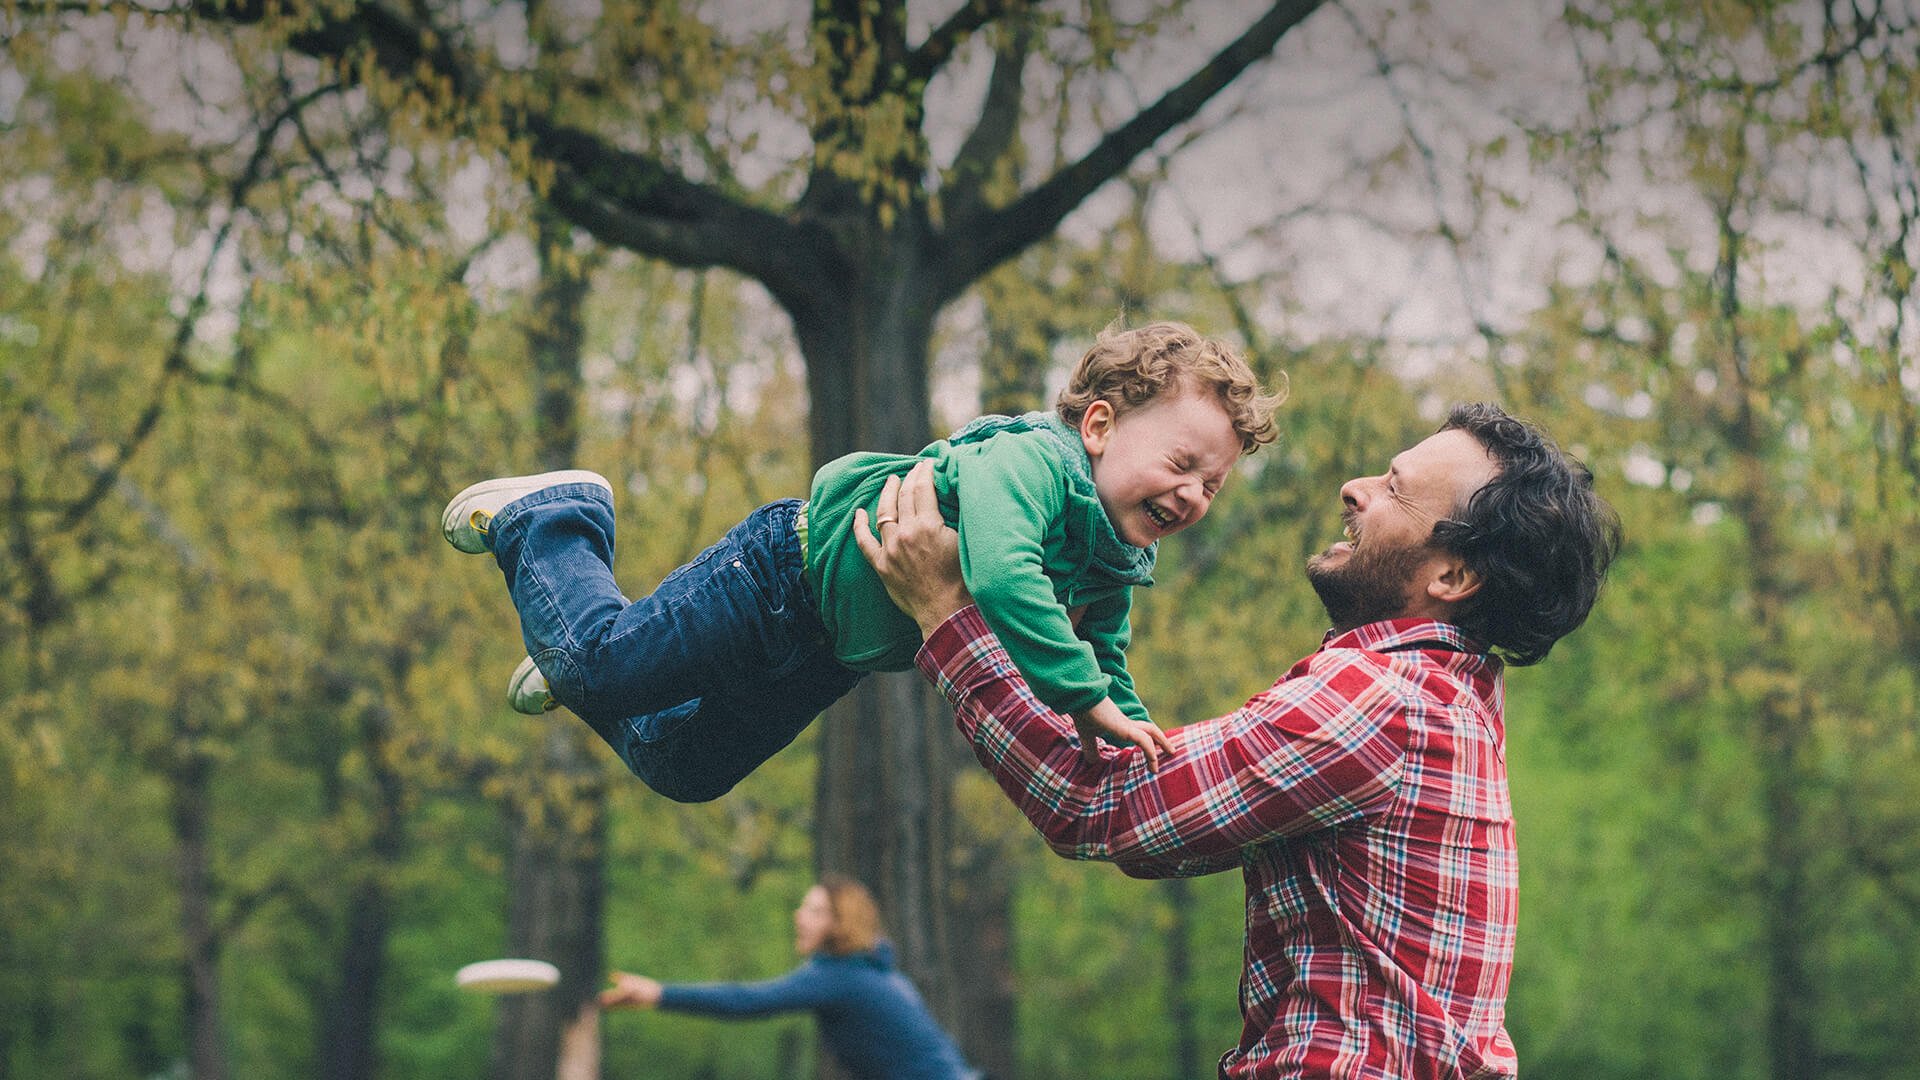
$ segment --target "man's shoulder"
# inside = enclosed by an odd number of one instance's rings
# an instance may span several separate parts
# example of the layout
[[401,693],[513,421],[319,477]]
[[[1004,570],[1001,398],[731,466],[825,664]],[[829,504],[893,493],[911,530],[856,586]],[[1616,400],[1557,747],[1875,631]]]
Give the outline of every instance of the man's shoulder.
[[[1501,662],[1458,626],[1431,619],[1395,619],[1372,623],[1340,633],[1330,632],[1319,648],[1299,661],[1280,682],[1307,680],[1349,699],[1386,693],[1412,703],[1430,704],[1437,691],[1433,681],[1437,675],[1443,682],[1476,682],[1480,676],[1498,677]],[[1459,693],[1456,687],[1440,695],[1451,699]]]

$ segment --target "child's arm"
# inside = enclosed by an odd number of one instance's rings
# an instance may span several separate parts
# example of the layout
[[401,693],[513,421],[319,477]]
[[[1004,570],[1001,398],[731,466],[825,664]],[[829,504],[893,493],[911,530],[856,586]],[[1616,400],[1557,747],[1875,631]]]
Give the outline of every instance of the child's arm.
[[1166,733],[1148,719],[1134,719],[1122,711],[1110,697],[1090,709],[1071,713],[1080,743],[1082,758],[1091,764],[1100,760],[1097,739],[1102,739],[1118,747],[1136,746],[1143,751],[1150,769],[1157,770],[1161,753],[1173,753],[1173,746]]
[[[1068,502],[1065,483],[1046,451],[1034,439],[1000,437],[982,452],[958,458],[955,477],[961,566],[964,581],[984,616],[1043,704],[1063,713],[1086,712],[1112,695],[1114,680],[1100,662],[1093,645],[1080,637],[1047,576],[1046,556],[1048,532],[1058,530]],[[1122,694],[1132,699],[1131,685]]]
[[1149,713],[1139,698],[1125,658],[1131,636],[1130,623],[1131,589],[1119,589],[1110,596],[1088,605],[1075,624],[1078,635],[1092,647],[1098,667],[1111,678],[1108,697],[1130,719],[1149,723]]
[[1158,752],[1172,748],[1164,733],[1151,720],[1138,697],[1126,661],[1126,650],[1130,642],[1130,622],[1131,590],[1122,589],[1082,609],[1075,623],[1079,636],[1092,646],[1099,668],[1111,678],[1109,697],[1093,709],[1072,714],[1087,760],[1096,760],[1095,736],[1117,746],[1137,745],[1146,752],[1150,766],[1157,765]]

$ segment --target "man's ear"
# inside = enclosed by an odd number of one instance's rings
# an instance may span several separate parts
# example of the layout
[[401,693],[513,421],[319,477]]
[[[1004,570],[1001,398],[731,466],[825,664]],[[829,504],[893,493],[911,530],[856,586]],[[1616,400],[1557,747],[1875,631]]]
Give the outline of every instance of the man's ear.
[[1112,434],[1115,418],[1112,405],[1104,399],[1097,399],[1086,408],[1079,423],[1079,431],[1085,448],[1090,457],[1097,458],[1102,454]]
[[1482,585],[1482,577],[1457,556],[1446,555],[1438,573],[1429,578],[1426,591],[1429,597],[1438,603],[1449,605],[1461,603],[1475,595]]

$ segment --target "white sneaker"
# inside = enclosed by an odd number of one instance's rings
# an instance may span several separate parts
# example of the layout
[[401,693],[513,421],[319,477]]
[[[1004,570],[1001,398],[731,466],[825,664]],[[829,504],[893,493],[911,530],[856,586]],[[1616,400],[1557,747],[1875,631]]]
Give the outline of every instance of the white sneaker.
[[562,470],[539,474],[495,478],[474,484],[461,491],[447,505],[442,514],[443,535],[459,551],[478,554],[489,550],[487,531],[492,518],[506,505],[524,496],[551,486],[573,483],[593,483],[612,493],[611,484],[600,474],[584,470]]
[[508,702],[516,711],[531,715],[540,715],[559,707],[559,703],[552,697],[547,680],[531,657],[527,657],[518,665],[510,679],[507,694]]

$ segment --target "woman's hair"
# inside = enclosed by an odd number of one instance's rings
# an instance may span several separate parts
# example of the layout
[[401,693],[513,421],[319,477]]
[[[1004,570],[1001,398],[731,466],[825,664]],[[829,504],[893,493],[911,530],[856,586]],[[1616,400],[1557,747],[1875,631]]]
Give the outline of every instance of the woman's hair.
[[1458,405],[1440,430],[1463,430],[1475,438],[1496,462],[1499,472],[1448,519],[1434,525],[1432,543],[1462,558],[1481,578],[1481,586],[1454,619],[1464,630],[1497,649],[1511,664],[1528,665],[1544,659],[1554,644],[1585,621],[1622,539],[1620,522],[1613,509],[1594,492],[1592,475],[1585,465],[1563,453],[1540,429],[1484,402]]
[[826,893],[833,918],[822,947],[825,952],[838,956],[870,951],[884,936],[877,906],[872,895],[863,884],[841,875],[829,874],[821,877],[818,884]]
[[1076,427],[1094,401],[1106,400],[1118,416],[1143,406],[1160,395],[1192,390],[1215,393],[1230,418],[1244,454],[1277,438],[1272,412],[1285,398],[1285,392],[1264,395],[1249,364],[1229,344],[1203,337],[1191,327],[1177,322],[1157,322],[1132,330],[1106,328],[1077,364],[1055,405],[1063,421]]

